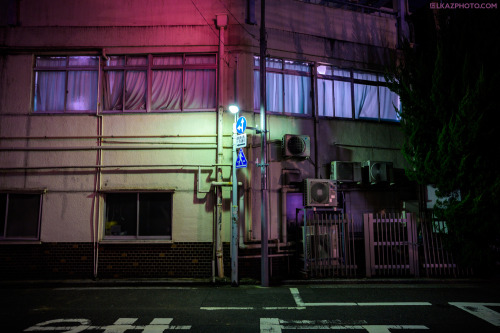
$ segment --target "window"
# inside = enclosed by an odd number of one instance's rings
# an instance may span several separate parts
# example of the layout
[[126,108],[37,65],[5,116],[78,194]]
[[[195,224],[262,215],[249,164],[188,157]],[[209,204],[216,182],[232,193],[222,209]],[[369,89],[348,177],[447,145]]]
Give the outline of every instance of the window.
[[38,240],[39,238],[40,215],[41,209],[42,195],[35,193],[0,193],[0,239],[7,240]]
[[[108,112],[124,112],[128,111],[139,112],[186,111],[214,111],[216,107],[216,81],[217,59],[215,54],[170,54],[152,55],[114,55],[107,58],[100,73],[100,56],[36,56],[35,69],[34,113],[68,113],[97,112],[98,102],[101,101],[102,110]],[[102,91],[98,97],[99,83],[101,83]]]
[[35,79],[34,112],[70,112],[97,111],[98,74],[99,64],[99,58],[95,56],[38,56],[35,62]]
[[104,239],[171,239],[172,233],[172,192],[121,192],[119,193],[107,193],[105,196],[105,207]]
[[399,117],[395,109],[400,109],[400,105],[399,96],[385,86],[385,80],[383,75],[366,72],[345,70],[336,68],[329,66],[321,65],[317,67],[318,80],[317,78],[318,90],[318,114],[321,116],[347,118],[362,119],[371,119],[391,121],[399,121]]
[[[312,115],[312,106],[311,67],[309,63],[271,58],[266,58],[266,97],[267,111],[272,112],[296,115]],[[260,71],[259,69],[260,57],[254,57],[254,111],[260,111]]]
[[166,55],[122,56],[110,56],[104,68],[103,79],[103,110],[119,112],[130,111],[170,111],[203,110],[216,110],[216,58],[214,54],[198,55],[168,54]]

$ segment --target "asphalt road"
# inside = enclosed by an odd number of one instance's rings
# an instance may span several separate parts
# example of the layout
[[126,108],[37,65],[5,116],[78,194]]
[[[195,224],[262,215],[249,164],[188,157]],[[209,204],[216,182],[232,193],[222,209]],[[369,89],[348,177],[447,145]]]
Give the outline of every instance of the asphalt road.
[[267,288],[256,286],[224,287],[204,286],[116,286],[17,287],[1,288],[0,332],[103,332],[107,333],[130,332],[168,332],[173,330],[195,332],[361,332],[381,333],[394,332],[500,332],[500,285],[464,283],[463,284],[369,284],[284,286]]

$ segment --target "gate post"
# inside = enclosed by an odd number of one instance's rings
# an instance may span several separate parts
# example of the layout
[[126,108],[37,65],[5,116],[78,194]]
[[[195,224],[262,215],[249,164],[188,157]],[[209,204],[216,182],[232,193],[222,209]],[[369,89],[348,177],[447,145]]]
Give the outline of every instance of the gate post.
[[419,267],[418,252],[418,238],[415,218],[414,214],[407,214],[407,221],[408,243],[409,255],[410,273],[416,277],[420,276],[419,275]]
[[373,267],[375,260],[374,254],[373,233],[373,214],[363,213],[364,226],[365,248],[365,253],[366,273],[366,277],[371,277],[375,272]]

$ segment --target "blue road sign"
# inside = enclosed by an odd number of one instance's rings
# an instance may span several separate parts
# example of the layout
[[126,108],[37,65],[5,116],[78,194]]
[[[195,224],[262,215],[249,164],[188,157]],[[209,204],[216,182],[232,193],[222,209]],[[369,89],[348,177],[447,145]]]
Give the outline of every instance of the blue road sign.
[[238,134],[243,134],[246,128],[247,124],[246,118],[242,116],[238,118],[236,124],[236,129]]
[[247,166],[247,161],[242,149],[240,149],[238,155],[236,162],[236,168],[246,168]]

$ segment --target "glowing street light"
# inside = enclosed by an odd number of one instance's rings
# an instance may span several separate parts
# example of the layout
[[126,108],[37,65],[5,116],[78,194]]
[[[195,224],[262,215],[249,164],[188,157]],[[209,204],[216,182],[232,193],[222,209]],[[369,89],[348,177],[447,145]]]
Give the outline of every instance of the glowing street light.
[[239,107],[236,105],[230,105],[228,108],[229,111],[233,114],[237,114],[239,111]]

